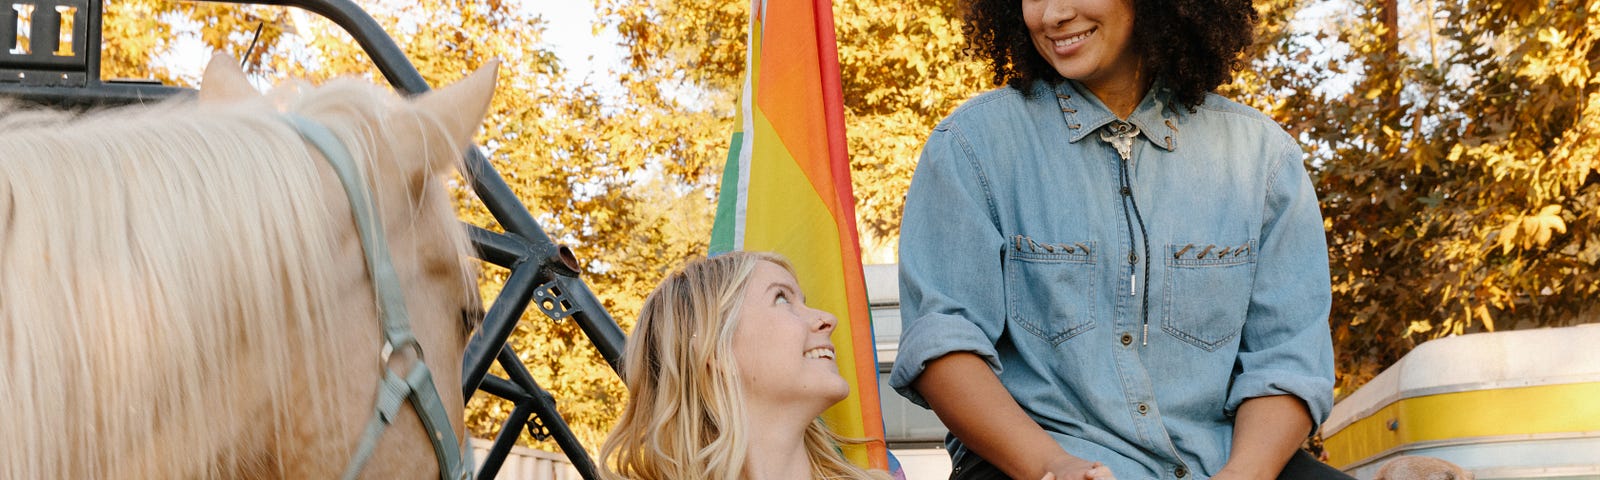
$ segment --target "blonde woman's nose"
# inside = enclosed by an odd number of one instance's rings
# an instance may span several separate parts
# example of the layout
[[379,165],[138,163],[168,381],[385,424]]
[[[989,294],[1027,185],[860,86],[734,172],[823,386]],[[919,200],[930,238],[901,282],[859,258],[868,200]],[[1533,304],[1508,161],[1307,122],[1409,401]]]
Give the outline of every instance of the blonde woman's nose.
[[828,312],[821,310],[816,310],[819,322],[816,328],[820,332],[831,332],[836,327],[838,320],[835,316]]

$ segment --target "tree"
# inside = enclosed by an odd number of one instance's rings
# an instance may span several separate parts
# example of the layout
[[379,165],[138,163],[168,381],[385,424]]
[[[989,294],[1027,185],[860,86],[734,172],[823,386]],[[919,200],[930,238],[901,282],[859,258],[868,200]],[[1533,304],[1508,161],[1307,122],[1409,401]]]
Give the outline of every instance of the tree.
[[[1264,108],[1306,143],[1328,225],[1335,299],[1332,319],[1342,392],[1353,390],[1423,340],[1468,332],[1580,323],[1600,288],[1600,239],[1595,214],[1600,207],[1596,128],[1600,123],[1600,94],[1591,69],[1600,55],[1595,48],[1600,6],[1574,1],[1546,3],[1522,1],[1424,2],[1404,17],[1393,0],[1362,0],[1323,29],[1290,33],[1280,41],[1299,54],[1256,61],[1274,74],[1258,92],[1278,100]],[[1329,43],[1346,47],[1348,53],[1313,46]]]
[[1341,393],[1351,392],[1423,340],[1471,332],[1595,322],[1592,300],[1600,288],[1600,247],[1595,215],[1599,202],[1595,129],[1600,122],[1596,84],[1591,79],[1596,58],[1597,7],[1590,2],[1493,1],[1397,3],[1392,0],[1345,2],[1322,0],[1305,5],[1352,7],[1316,29],[1284,32],[1273,39],[1275,53],[1257,57],[1253,74],[1262,80],[1250,95],[1273,100],[1253,103],[1274,116],[1306,144],[1328,226],[1334,293],[1333,328]]

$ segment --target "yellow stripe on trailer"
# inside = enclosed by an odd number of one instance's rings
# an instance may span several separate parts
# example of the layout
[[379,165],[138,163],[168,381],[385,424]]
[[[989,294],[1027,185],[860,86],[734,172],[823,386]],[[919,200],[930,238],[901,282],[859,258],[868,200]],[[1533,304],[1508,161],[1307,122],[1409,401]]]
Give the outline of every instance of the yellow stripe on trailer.
[[1336,405],[1323,425],[1324,445],[1331,464],[1360,478],[1369,478],[1384,461],[1403,455],[1431,456],[1450,461],[1476,473],[1478,479],[1541,478],[1600,480],[1600,347],[1600,323],[1572,327],[1470,334],[1425,342]]
[[1505,437],[1537,437],[1551,434],[1600,432],[1600,382],[1580,383],[1465,391],[1408,398],[1392,403],[1369,416],[1359,419],[1324,440],[1331,464],[1344,469],[1358,462],[1406,445],[1456,440],[1467,441],[1478,439],[1489,441]]

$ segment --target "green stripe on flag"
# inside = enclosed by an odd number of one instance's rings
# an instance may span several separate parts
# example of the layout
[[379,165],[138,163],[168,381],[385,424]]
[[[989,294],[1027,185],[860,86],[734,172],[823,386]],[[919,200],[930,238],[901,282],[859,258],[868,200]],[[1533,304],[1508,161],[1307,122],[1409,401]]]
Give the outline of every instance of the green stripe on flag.
[[734,250],[736,243],[735,235],[738,219],[737,211],[740,197],[740,149],[743,143],[743,132],[735,132],[732,137],[728,151],[729,151],[719,189],[718,203],[708,254],[713,255]]

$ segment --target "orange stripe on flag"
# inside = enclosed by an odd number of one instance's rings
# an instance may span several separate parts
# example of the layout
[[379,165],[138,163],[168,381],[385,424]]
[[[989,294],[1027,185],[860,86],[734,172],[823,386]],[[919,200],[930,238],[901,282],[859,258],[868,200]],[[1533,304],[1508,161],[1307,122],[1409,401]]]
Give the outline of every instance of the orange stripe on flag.
[[[755,86],[756,107],[766,112],[769,118],[780,119],[773,125],[779,142],[789,151],[814,186],[833,184],[832,166],[836,157],[829,140],[830,131],[823,104],[825,97],[819,58],[822,54],[817,43],[819,39],[812,1],[767,1],[766,20],[760,26],[763,39],[759,56],[760,75]],[[837,216],[841,213],[837,196],[824,196],[829,212]],[[836,158],[844,158],[841,150]]]

